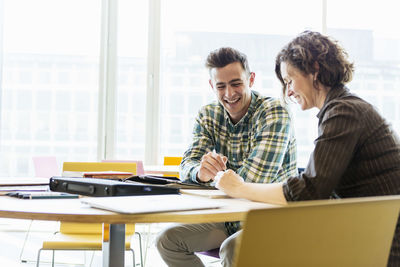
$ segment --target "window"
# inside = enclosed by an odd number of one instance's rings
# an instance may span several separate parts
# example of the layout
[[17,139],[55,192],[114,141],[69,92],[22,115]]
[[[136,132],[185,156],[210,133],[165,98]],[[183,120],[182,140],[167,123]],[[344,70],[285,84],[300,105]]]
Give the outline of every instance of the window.
[[[162,3],[161,51],[160,116],[161,125],[160,132],[160,155],[182,155],[191,140],[194,119],[200,107],[216,99],[208,83],[208,73],[204,66],[205,60],[209,52],[223,46],[233,47],[243,52],[248,56],[250,67],[256,74],[254,89],[265,95],[279,97],[281,87],[274,73],[274,65],[275,57],[281,48],[295,35],[307,29],[321,30],[321,23],[322,1],[285,1],[273,2],[252,0],[248,1],[229,0],[223,1],[206,0],[202,1],[189,1],[169,0]],[[295,121],[302,131],[303,120],[307,120],[307,133],[312,134],[299,149],[299,153],[309,155],[311,149],[316,126],[310,125],[308,117],[303,114],[301,118]]]
[[[95,160],[97,140],[97,107],[100,19],[101,1],[91,0],[82,1],[76,0],[4,0],[1,18],[3,26],[1,39],[3,43],[2,59],[3,77],[1,86],[0,159],[2,166],[0,176],[25,176],[33,173],[31,157],[41,155],[54,155],[60,160]],[[88,120],[95,117],[94,121]]]
[[[272,1],[252,0],[206,0],[200,1],[162,0],[104,0],[0,0],[0,71],[0,176],[24,176],[33,174],[31,157],[41,155],[55,155],[59,161],[72,160],[91,161],[105,159],[147,160],[147,164],[160,164],[163,156],[181,156],[191,142],[194,120],[200,107],[217,99],[208,84],[208,73],[203,64],[209,52],[223,46],[231,46],[247,54],[251,69],[257,74],[253,89],[265,95],[279,97],[281,86],[274,72],[275,57],[281,48],[297,34],[307,29],[325,31],[343,44],[356,64],[355,76],[349,86],[351,90],[376,106],[394,127],[396,131],[400,131],[400,97],[396,89],[400,87],[400,30],[397,19],[397,0],[387,0],[367,2],[336,0]],[[298,145],[298,166],[305,167],[317,133],[317,110],[301,111],[296,103],[289,106],[294,114],[294,122]],[[115,39],[102,38],[101,32],[113,23]],[[106,92],[110,105],[105,105],[101,99],[105,80]],[[104,133],[101,126],[104,121],[110,122],[108,132]],[[111,56],[104,55],[104,46],[110,47]],[[355,15],[354,10],[364,10]],[[112,138],[106,139],[111,132]]]
[[113,158],[119,159],[143,160],[145,149],[145,129],[146,79],[147,63],[146,65],[147,53],[148,33],[147,29],[148,13],[148,1],[119,0],[118,5],[118,37],[117,41],[118,45],[117,85],[116,122],[116,148]]
[[[372,1],[364,2],[339,0],[341,1],[329,1],[327,18],[328,34],[333,36],[341,42],[348,52],[355,64],[355,74],[352,82],[348,85],[349,89],[375,106],[379,111],[392,125],[398,133],[400,130],[400,98],[398,92],[392,89],[400,87],[400,30],[398,26],[398,1],[392,0]],[[362,8],[363,12],[357,13],[357,19],[354,19],[354,10]]]

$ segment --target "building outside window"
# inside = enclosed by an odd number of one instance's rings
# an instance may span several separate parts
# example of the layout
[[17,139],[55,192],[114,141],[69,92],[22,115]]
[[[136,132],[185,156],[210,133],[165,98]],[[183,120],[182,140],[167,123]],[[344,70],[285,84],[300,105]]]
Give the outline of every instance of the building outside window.
[[[285,43],[304,30],[322,31],[326,22],[326,33],[339,40],[347,50],[356,66],[355,76],[348,88],[373,104],[395,128],[400,133],[400,96],[397,92],[400,87],[400,33],[396,11],[396,1],[385,0],[368,2],[352,1],[327,1],[327,17],[323,17],[323,1],[318,0],[273,2],[257,0],[185,1],[169,0],[161,1],[160,32],[160,71],[159,98],[153,100],[154,105],[158,105],[159,130],[154,133],[159,144],[158,150],[150,151],[161,163],[164,155],[181,156],[190,142],[194,120],[200,107],[216,99],[208,83],[208,74],[204,64],[208,52],[223,46],[230,46],[238,49],[248,55],[251,69],[256,73],[255,90],[265,95],[280,97],[280,85],[274,73],[275,56]],[[55,155],[59,161],[98,161],[99,84],[101,11],[101,1],[29,0],[0,0],[1,24],[0,67],[0,176],[20,176],[33,175],[31,157],[39,155]],[[146,112],[148,77],[147,73],[148,55],[149,16],[153,14],[148,8],[149,1],[118,0],[117,19],[117,56],[115,94],[115,141],[113,159],[143,160],[145,155],[146,123]],[[296,104],[291,104],[297,136],[299,167],[305,167],[317,132],[317,110],[301,111]],[[353,13],[361,4],[363,11],[358,13],[356,20]]]

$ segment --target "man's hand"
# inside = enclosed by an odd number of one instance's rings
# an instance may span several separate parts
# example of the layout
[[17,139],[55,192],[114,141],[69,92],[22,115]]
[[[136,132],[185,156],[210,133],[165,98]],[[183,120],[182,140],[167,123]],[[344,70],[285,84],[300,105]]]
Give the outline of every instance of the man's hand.
[[203,156],[200,163],[200,167],[199,171],[197,175],[199,181],[203,182],[207,182],[214,179],[218,172],[226,170],[227,157],[222,155],[215,152],[209,152]]
[[242,197],[243,192],[242,192],[241,188],[245,185],[244,179],[233,171],[233,170],[228,170],[224,172],[222,172],[222,171],[218,173],[214,180],[216,181],[215,187],[221,190],[231,197],[239,198]]

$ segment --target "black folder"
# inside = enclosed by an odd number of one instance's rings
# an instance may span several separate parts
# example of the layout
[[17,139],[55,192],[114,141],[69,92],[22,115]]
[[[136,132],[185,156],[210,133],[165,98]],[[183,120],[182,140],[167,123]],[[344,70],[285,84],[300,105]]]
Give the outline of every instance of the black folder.
[[120,181],[104,179],[88,178],[62,177],[52,177],[50,180],[50,191],[64,192],[96,197],[119,196],[146,195],[175,194],[179,194],[179,189],[157,185],[151,185],[135,183],[128,183]]
[[177,188],[182,189],[206,189],[210,190],[212,189],[216,189],[215,187],[207,183],[202,183],[202,184],[189,181],[181,181],[179,178],[175,177],[166,176],[144,175],[135,175],[121,180],[129,183],[131,182],[136,183],[138,183],[136,182],[147,184],[158,185],[162,185],[165,187]]

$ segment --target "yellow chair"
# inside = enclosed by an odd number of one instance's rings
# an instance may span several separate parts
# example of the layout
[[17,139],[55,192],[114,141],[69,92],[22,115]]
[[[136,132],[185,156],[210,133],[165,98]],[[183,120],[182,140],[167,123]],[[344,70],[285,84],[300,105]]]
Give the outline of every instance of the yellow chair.
[[175,166],[180,165],[181,161],[182,161],[182,157],[176,157],[166,156],[164,157],[164,161],[163,165],[166,166]]
[[130,172],[134,175],[136,175],[137,171],[137,164],[133,162],[64,162],[63,165],[63,172],[85,172],[108,171]]
[[[42,248],[38,251],[37,266],[39,266],[40,258],[40,254],[42,250],[53,250],[52,265],[54,267],[54,254],[55,250],[102,250],[102,223],[86,223],[64,222],[60,222],[60,230],[55,234],[51,240],[43,241]],[[103,171],[113,171],[130,172],[136,175],[136,163],[128,162],[120,163],[122,162],[63,162],[63,172],[80,172]],[[131,249],[131,241],[132,237],[135,232],[135,224],[127,224],[126,226],[125,249],[131,251],[133,256],[133,266],[135,266],[135,257],[133,249]],[[139,238],[141,266],[143,267],[141,241],[141,237],[138,232]]]
[[[166,156],[165,155],[163,165],[166,166],[179,166],[182,160],[182,157],[178,157]],[[163,176],[178,177],[179,179],[179,172],[172,174],[164,173]]]
[[386,266],[399,213],[400,203],[400,196],[383,196],[336,200],[306,201],[278,208],[253,210],[248,213],[244,223],[243,230],[236,247],[234,262],[236,267],[288,266],[307,267],[319,266],[330,267],[364,267],[368,266],[375,267]]

